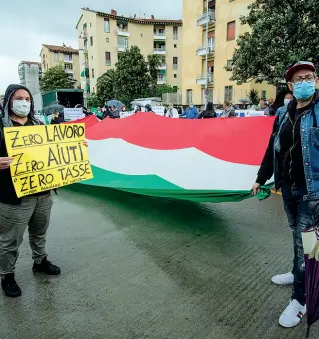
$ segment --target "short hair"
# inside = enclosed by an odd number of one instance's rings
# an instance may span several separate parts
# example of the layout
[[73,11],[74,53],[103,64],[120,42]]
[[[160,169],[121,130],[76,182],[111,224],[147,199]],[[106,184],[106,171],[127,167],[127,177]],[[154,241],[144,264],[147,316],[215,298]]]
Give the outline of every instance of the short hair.
[[226,100],[224,102],[225,107],[226,106],[230,106],[230,101]]

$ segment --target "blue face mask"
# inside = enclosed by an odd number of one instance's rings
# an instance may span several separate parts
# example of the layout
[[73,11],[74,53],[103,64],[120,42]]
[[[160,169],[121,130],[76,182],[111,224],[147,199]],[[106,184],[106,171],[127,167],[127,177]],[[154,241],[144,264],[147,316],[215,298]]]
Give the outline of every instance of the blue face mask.
[[294,87],[293,94],[297,100],[299,100],[303,101],[307,100],[312,96],[314,95],[315,91],[315,81],[314,81],[310,83],[303,81],[302,83],[298,84],[294,84]]

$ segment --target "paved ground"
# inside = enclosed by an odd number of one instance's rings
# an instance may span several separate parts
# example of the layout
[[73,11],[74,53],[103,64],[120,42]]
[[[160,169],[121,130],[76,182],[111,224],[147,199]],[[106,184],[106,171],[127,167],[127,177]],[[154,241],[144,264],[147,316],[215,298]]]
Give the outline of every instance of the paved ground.
[[[292,245],[290,235],[282,209],[281,197],[275,196],[262,204],[253,199],[238,204],[201,204],[136,196],[116,191],[77,186],[69,190],[61,190],[55,201],[48,241],[49,257],[61,266],[64,275],[56,278],[34,277],[31,272],[30,250],[26,239],[22,247],[17,270],[17,277],[24,295],[16,301],[0,296],[0,339],[126,339],[260,339],[305,338],[305,324],[295,329],[285,330],[278,326],[278,316],[289,300],[291,288],[274,286],[270,282],[271,274],[285,272],[291,268]],[[312,338],[318,338],[319,326],[314,326]]]

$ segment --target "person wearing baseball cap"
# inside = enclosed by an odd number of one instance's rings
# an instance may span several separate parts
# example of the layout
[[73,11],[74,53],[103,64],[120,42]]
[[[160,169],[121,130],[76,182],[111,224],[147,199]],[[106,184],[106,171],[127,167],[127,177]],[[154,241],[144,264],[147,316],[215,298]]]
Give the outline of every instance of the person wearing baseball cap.
[[305,281],[305,271],[304,254],[302,240],[302,232],[314,226],[314,221],[319,215],[319,92],[315,89],[318,81],[314,64],[306,61],[299,61],[287,70],[286,77],[289,88],[293,94],[294,98],[285,109],[281,110],[275,121],[272,135],[258,174],[257,180],[253,187],[253,194],[257,194],[261,186],[274,175],[276,190],[281,189],[285,209],[293,235],[294,254],[293,267],[292,271],[273,277],[272,282],[279,285],[293,285],[291,301],[280,317],[279,322],[283,327],[290,328],[298,325],[306,312]]

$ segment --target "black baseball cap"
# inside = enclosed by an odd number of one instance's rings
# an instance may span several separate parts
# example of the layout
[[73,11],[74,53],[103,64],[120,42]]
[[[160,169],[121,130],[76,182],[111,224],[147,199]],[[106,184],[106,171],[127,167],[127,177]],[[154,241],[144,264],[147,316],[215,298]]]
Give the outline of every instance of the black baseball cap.
[[316,70],[314,65],[312,62],[304,61],[300,61],[296,63],[291,67],[290,67],[286,73],[286,79],[288,82],[292,80],[293,76],[298,70],[303,69],[308,69],[315,73],[316,73]]

